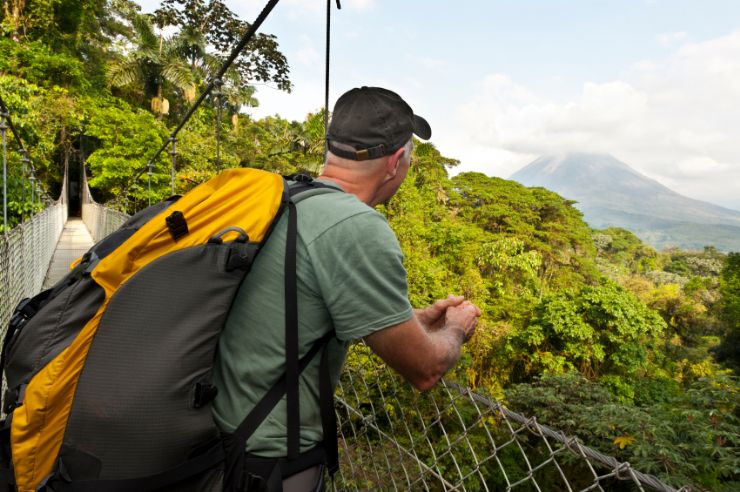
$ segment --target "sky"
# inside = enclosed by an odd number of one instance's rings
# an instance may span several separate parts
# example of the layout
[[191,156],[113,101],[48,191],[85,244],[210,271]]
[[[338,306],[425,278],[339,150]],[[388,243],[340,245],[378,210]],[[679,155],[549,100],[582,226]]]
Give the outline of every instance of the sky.
[[[344,91],[363,85],[382,86],[399,93],[433,127],[432,141],[444,155],[462,161],[452,172],[475,171],[506,178],[541,155],[581,152],[609,153],[640,172],[689,197],[740,210],[740,0],[341,0],[341,11],[332,0],[330,107]],[[267,85],[257,85],[260,107],[247,111],[255,117],[277,114],[285,118],[300,120],[323,106],[324,94],[326,0],[281,0],[259,30],[275,35],[290,65],[293,90],[289,95]],[[267,0],[226,0],[226,4],[244,20],[254,21]],[[156,8],[157,0],[140,1],[146,13]]]

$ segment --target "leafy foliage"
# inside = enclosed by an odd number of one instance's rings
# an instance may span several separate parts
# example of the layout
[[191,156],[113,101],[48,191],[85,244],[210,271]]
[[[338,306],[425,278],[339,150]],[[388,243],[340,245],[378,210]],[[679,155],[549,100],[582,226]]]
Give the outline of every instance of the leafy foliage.
[[721,318],[725,325],[725,331],[723,340],[717,351],[718,360],[724,361],[738,373],[740,373],[740,253],[730,253],[721,275],[720,286],[721,299],[719,306]]
[[[380,208],[399,238],[405,257],[411,303],[419,307],[452,293],[461,293],[481,307],[484,316],[451,377],[492,396],[507,396],[510,405],[634,465],[676,484],[691,483],[700,489],[731,490],[738,483],[738,438],[737,381],[726,374],[740,366],[740,253],[725,255],[708,246],[702,251],[655,251],[625,229],[591,230],[571,201],[543,188],[527,188],[514,182],[477,173],[447,174],[459,161],[442,155],[431,142],[416,142],[410,174],[394,199]],[[175,192],[183,193],[226,167],[253,167],[284,174],[302,171],[317,174],[323,162],[324,112],[318,111],[297,122],[274,116],[254,121],[245,110],[257,104],[252,83],[257,80],[290,91],[289,69],[274,37],[260,34],[223,80],[222,97],[209,99],[177,136],[174,170],[166,151],[153,164],[151,179],[146,173],[148,162],[246,27],[220,0],[166,0],[154,16],[144,16],[130,0],[5,0],[0,13],[0,89],[40,178],[53,196],[60,191],[64,167],[85,160],[95,198],[131,213],[170,194],[173,170]],[[11,228],[39,207],[29,202],[28,174],[11,142],[9,192]],[[515,453],[498,456],[515,475],[527,474]],[[372,405],[379,395],[360,395]],[[365,359],[348,363],[372,367]]]
[[[152,114],[141,109],[135,109],[120,100],[91,100],[87,108],[88,120],[86,131],[93,149],[87,160],[91,175],[89,182],[90,187],[97,192],[98,200],[105,200],[114,197],[123,197],[125,193],[130,193],[132,199],[147,200],[147,191],[140,183],[135,190],[133,179],[139,172],[147,167],[147,158],[153,153],[152,149],[160,146],[166,134],[166,129]],[[165,183],[168,183],[168,168],[162,158],[156,163],[156,173],[152,176],[156,199],[165,197]]]
[[671,380],[656,378],[649,380],[652,387],[659,387],[666,395],[662,401],[649,401],[642,405],[623,404],[602,384],[588,380],[579,375],[567,374],[560,376],[544,376],[534,384],[513,386],[507,393],[509,408],[526,413],[536,409],[538,420],[571,435],[577,435],[583,442],[644,472],[654,474],[669,484],[676,486],[691,484],[699,490],[731,491],[740,485],[740,460],[736,452],[740,436],[739,432],[737,380],[725,377],[698,380],[691,384],[685,392],[677,391]]
[[596,287],[587,286],[577,291],[565,290],[545,297],[537,308],[529,325],[511,338],[513,356],[522,359],[524,374],[561,374],[575,369],[591,378],[607,374],[635,376],[638,370],[647,368],[649,355],[665,326],[664,321],[653,311],[649,309],[633,295],[613,283],[608,283]]
[[[233,12],[220,0],[164,0],[154,15],[155,20],[160,28],[173,25],[183,30],[190,29],[191,33],[196,33],[204,38],[207,44],[214,46],[218,60],[223,61],[249,26],[247,22],[239,20]],[[289,70],[286,58],[279,50],[275,36],[259,33],[251,42],[236,60],[235,68],[242,81],[274,82],[280,90],[290,91]]]

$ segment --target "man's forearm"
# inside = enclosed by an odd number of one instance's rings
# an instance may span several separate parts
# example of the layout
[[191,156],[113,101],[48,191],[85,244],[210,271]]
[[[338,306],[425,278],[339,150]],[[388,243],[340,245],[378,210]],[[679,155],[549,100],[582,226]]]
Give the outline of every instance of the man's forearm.
[[473,305],[451,297],[449,300],[440,301],[429,307],[414,311],[414,316],[402,323],[373,333],[364,338],[367,344],[390,366],[403,376],[418,389],[425,390],[432,388],[447,371],[459,360],[461,346],[473,334],[480,311]]
[[429,387],[433,386],[448,371],[456,364],[460,357],[461,353],[461,348],[465,341],[465,332],[459,327],[453,324],[451,324],[435,330],[429,330],[425,325],[424,327],[434,349],[432,354],[430,354],[430,363],[432,367],[430,382]]

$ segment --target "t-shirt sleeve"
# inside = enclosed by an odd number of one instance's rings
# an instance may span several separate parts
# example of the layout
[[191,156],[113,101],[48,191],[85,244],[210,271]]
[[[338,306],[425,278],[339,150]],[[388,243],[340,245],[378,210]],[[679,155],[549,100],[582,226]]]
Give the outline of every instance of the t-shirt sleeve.
[[414,313],[408,299],[407,275],[403,263],[403,255],[396,237],[384,218],[375,211],[368,211],[345,219],[331,227],[307,245],[320,290],[333,321],[337,338],[344,341],[359,339],[376,331],[409,320]]

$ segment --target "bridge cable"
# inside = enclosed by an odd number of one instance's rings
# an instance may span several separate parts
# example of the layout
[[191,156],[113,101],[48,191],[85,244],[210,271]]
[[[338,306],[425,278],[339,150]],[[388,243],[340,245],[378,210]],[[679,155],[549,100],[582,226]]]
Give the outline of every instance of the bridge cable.
[[2,162],[3,184],[3,232],[6,237],[8,233],[7,194],[7,129],[10,127],[6,124],[6,120],[9,115],[4,111],[0,111],[0,131],[2,142]]
[[[10,111],[0,95],[0,131],[2,133],[3,149],[3,223],[5,232],[7,233],[7,139],[7,131],[9,129],[18,147],[18,152],[21,156],[22,170],[24,174],[29,174],[29,178],[31,190],[31,194],[32,216],[35,203],[35,195],[36,187],[39,186],[38,193],[39,201],[41,204],[42,196],[42,192],[48,203],[53,201],[41,183],[39,179],[37,179],[35,169],[31,162],[29,155],[10,116]],[[23,222],[24,214],[23,207],[21,207],[21,219]],[[23,199],[25,196],[25,184],[23,187]]]
[[134,183],[144,171],[151,168],[154,162],[169,145],[173,146],[170,152],[172,157],[171,162],[171,185],[174,193],[174,183],[175,145],[176,137],[179,132],[189,120],[205,99],[211,92],[216,85],[216,81],[220,81],[225,73],[230,67],[245,47],[252,39],[258,29],[280,0],[269,0],[255,21],[249,27],[236,46],[232,51],[215,76],[211,78],[205,89],[201,93],[195,103],[191,107],[175,129],[171,134],[167,142],[163,143],[148,162],[148,166],[137,172],[133,179]]
[[[39,181],[36,175],[36,169],[32,164],[28,150],[23,143],[19,133],[12,121],[9,109],[0,95],[0,113],[5,114],[4,118],[7,125],[13,135],[18,147],[18,153],[21,154],[21,161],[28,166],[27,170],[31,181]],[[39,198],[41,198],[41,192],[44,196],[50,203],[54,201],[43,186],[40,186],[39,194]]]
[[[325,88],[324,111],[324,128],[325,132],[324,136],[325,152],[325,159],[328,148],[327,138],[328,134],[329,104],[329,92],[330,70],[330,44],[331,22],[331,0],[327,0],[326,21],[326,39],[325,62]],[[337,9],[340,10],[341,6],[340,0],[336,0]]]
[[221,134],[222,110],[223,102],[222,98],[223,94],[223,81],[220,79],[215,80],[216,90],[212,93],[215,100],[216,108],[216,167],[217,171],[221,171],[220,145],[221,147]]

